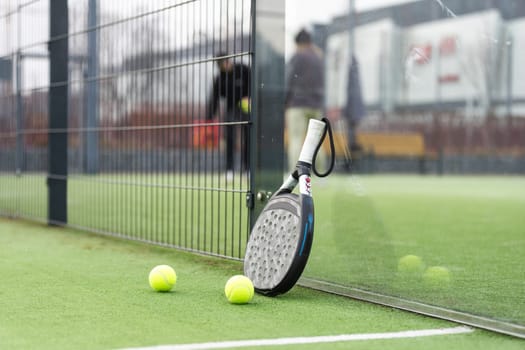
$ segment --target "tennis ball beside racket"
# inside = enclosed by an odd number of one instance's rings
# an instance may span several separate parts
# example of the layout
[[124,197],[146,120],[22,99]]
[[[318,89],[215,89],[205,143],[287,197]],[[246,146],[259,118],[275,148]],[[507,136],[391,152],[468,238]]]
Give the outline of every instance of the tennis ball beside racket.
[[149,274],[149,284],[153,290],[161,292],[165,292],[169,291],[175,286],[177,278],[176,273],[172,267],[167,265],[158,265],[151,270]]
[[230,303],[235,304],[245,304],[251,301],[253,297],[254,293],[254,287],[252,281],[247,277],[243,275],[235,275],[228,280],[226,284],[224,289],[226,297]]

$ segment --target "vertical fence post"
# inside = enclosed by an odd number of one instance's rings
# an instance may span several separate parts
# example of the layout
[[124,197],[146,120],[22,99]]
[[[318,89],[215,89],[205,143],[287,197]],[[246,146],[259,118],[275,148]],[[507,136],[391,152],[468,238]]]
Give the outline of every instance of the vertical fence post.
[[284,99],[284,57],[285,2],[280,0],[252,0],[252,16],[253,20],[252,37],[253,66],[252,93],[252,120],[250,156],[251,162],[251,186],[248,203],[250,203],[251,209],[250,226],[252,226],[264,206],[264,197],[257,194],[272,191],[283,181],[283,171]]
[[49,53],[50,75],[49,100],[49,112],[48,175],[47,179],[48,189],[48,223],[60,225],[67,223],[67,157],[68,145],[67,141],[68,135],[67,131],[68,103],[68,13],[67,0],[52,0],[50,4],[50,28]]
[[513,94],[513,57],[514,49],[513,44],[514,46],[513,34],[509,33],[506,41],[507,45],[507,60],[506,64],[507,68],[506,75],[507,76],[506,83],[506,114],[509,120],[512,116]]
[[[24,148],[23,140],[24,136],[22,132],[24,128],[24,122],[23,118],[24,114],[23,109],[22,80],[22,63],[23,57],[20,49],[18,49],[16,55],[15,77],[16,81],[16,129],[17,133],[16,138],[16,172],[19,176],[24,170],[25,159],[24,158]],[[17,40],[19,47],[21,44],[22,23],[21,7],[19,6],[16,13],[18,19],[17,22]]]
[[98,75],[98,30],[94,29],[97,25],[98,21],[98,0],[89,0],[88,15],[88,44],[86,84],[86,117],[84,126],[86,130],[85,144],[83,148],[85,154],[83,158],[85,162],[84,167],[84,172],[90,174],[96,174],[98,171],[99,154],[98,143],[98,113],[99,109],[98,100],[98,82],[95,80]]
[[23,107],[22,84],[22,55],[19,51],[16,55],[16,66],[15,64],[16,72],[15,76],[16,84],[16,132],[17,130],[16,139],[16,173],[21,174],[24,170],[25,159],[24,158],[24,149],[23,140],[24,136],[22,132],[24,128],[23,114],[24,116]]

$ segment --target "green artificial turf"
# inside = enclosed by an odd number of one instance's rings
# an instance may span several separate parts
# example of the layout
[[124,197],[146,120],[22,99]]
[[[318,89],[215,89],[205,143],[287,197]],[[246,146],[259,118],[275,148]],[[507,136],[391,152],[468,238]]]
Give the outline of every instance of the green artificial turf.
[[[306,272],[308,276],[440,306],[473,314],[525,325],[525,300],[522,296],[525,284],[525,178],[515,177],[351,176],[336,176],[328,180],[328,185],[318,187],[315,194],[317,214],[314,249]],[[450,283],[442,286],[424,284],[423,274],[406,276],[398,272],[398,259],[409,254],[420,256],[426,267],[441,266],[449,269]]]
[[[227,256],[239,258],[243,256],[248,234],[248,221],[249,211],[245,203],[248,190],[245,177],[237,175],[233,182],[228,182],[220,174],[208,175],[184,174],[179,175],[167,174],[144,174],[119,173],[96,175],[73,175],[68,181],[68,224],[98,232],[117,234],[133,239],[159,243]],[[47,221],[47,188],[45,174],[29,174],[20,176],[0,175],[0,213],[6,216],[19,216],[42,221]]]
[[[334,174],[325,179],[313,178],[313,191],[316,210],[315,237],[305,276],[426,303],[525,326],[525,300],[522,296],[525,285],[525,178],[498,176],[443,176],[377,175],[361,176]],[[246,179],[239,179],[229,184],[220,176],[209,178],[203,175],[143,174],[122,174],[92,176],[73,176],[68,185],[69,224],[100,232],[109,232],[125,237],[242,258],[248,234],[248,210],[245,205]],[[0,178],[1,212],[5,215],[21,215],[46,221],[47,212],[45,177],[37,174],[26,174],[19,177],[5,175]],[[424,284],[422,274],[406,276],[396,271],[399,259],[408,254],[420,255],[426,267],[443,266],[449,270],[450,282],[444,289]]]
[[[241,272],[241,265],[237,262],[194,255],[188,253],[90,234],[65,228],[56,228],[0,218],[0,273],[2,280],[0,287],[0,349],[101,349],[245,339],[383,332],[444,327],[454,327],[451,323],[297,287],[285,295],[275,298],[256,295],[249,305],[230,305],[223,295],[224,284],[230,276]],[[457,349],[478,349],[482,344],[484,349],[519,349],[524,344],[520,340],[483,331],[476,331],[470,334],[411,339],[275,347],[285,349],[305,348],[318,349],[351,348],[356,349],[384,348],[397,349],[440,349],[451,346]],[[177,270],[178,281],[174,291],[169,293],[158,293],[151,290],[147,282],[148,271],[157,264],[169,264]]]

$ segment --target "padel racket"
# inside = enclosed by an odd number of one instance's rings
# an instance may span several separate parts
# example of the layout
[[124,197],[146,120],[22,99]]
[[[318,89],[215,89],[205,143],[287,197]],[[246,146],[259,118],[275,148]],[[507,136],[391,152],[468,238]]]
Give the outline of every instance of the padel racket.
[[[311,190],[310,174],[315,156],[321,145],[327,130],[329,131],[332,150],[332,165],[327,173],[321,175],[314,171],[319,176],[325,176],[329,174],[333,165],[333,141],[328,121],[320,121],[312,118],[309,122],[308,131],[295,170],[288,177],[277,191],[269,200],[252,229],[247,246],[244,261],[244,274],[251,279],[257,292],[269,296],[274,296],[285,293],[293,287],[301,275],[307,262],[313,240],[314,224],[314,205]],[[299,195],[291,193],[299,182]]]

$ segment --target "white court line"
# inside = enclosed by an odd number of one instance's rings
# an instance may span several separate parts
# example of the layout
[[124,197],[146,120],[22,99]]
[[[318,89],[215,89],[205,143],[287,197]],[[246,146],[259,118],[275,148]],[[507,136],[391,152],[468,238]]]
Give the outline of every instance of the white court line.
[[465,326],[458,326],[460,327],[422,330],[405,331],[385,333],[355,334],[351,334],[328,336],[299,337],[267,339],[244,340],[186,344],[174,345],[163,345],[147,347],[121,349],[124,350],[197,350],[220,349],[227,349],[241,347],[253,347],[264,346],[287,345],[326,343],[365,340],[392,339],[421,337],[458,334],[470,333],[474,331],[472,328]]

